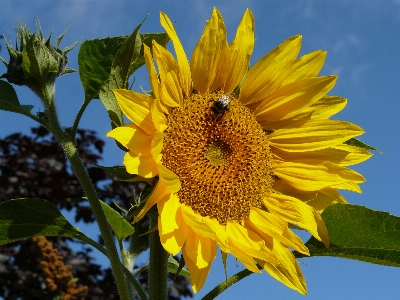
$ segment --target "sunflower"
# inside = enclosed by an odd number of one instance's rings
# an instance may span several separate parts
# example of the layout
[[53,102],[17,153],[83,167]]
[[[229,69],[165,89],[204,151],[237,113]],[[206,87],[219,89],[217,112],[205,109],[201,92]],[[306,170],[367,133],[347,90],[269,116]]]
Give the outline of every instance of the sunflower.
[[228,45],[225,24],[219,11],[215,7],[189,62],[171,21],[165,13],[160,13],[161,24],[172,41],[177,58],[153,40],[152,51],[144,44],[144,54],[152,92],[144,94],[122,89],[113,91],[123,112],[132,123],[113,129],[107,136],[114,138],[129,150],[123,159],[127,172],[147,178],[157,177],[158,182],[137,218],[142,218],[154,204],[158,204],[158,229],[161,242],[166,251],[175,255],[181,251],[191,275],[191,282],[194,292],[199,291],[203,285],[219,246],[224,258],[230,253],[252,272],[260,273],[259,266],[276,279],[302,294],[306,294],[306,285],[300,268],[290,248],[309,256],[309,251],[302,241],[290,228],[305,229],[329,248],[329,239],[325,225],[319,214],[326,206],[336,202],[347,203],[337,190],[341,189],[360,192],[359,183],[365,181],[362,175],[345,167],[369,159],[369,152],[343,143],[364,132],[361,128],[351,123],[328,119],[346,105],[347,99],[327,95],[336,82],[336,76],[317,76],[324,63],[326,52],[316,51],[297,58],[301,45],[301,36],[290,37],[248,69],[254,43],[254,19],[250,10],[246,10],[232,42]]

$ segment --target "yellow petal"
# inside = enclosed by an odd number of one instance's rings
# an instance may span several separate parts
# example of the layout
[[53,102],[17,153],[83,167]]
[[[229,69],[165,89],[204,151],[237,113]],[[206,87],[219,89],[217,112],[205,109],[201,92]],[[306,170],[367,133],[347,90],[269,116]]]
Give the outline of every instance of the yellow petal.
[[369,159],[373,155],[367,151],[360,148],[344,144],[340,144],[342,145],[337,145],[327,148],[319,150],[303,152],[287,152],[277,148],[273,149],[273,155],[277,157],[282,161],[300,162],[311,159],[322,161],[320,162],[328,161],[332,162],[341,166],[347,166],[357,164]]
[[130,124],[121,126],[114,129],[107,133],[106,137],[112,137],[133,153],[138,156],[150,156],[151,154],[150,149],[151,151],[151,142],[153,137],[145,132],[136,125],[132,123]]
[[162,84],[161,94],[161,98],[164,104],[165,103],[167,106],[172,107],[177,107],[182,105],[183,101],[183,97],[181,88],[176,73],[171,71],[167,73],[166,77],[166,81]]
[[203,286],[205,282],[205,280],[210,270],[211,266],[211,264],[204,268],[199,269],[196,265],[190,258],[191,257],[187,255],[186,248],[187,250],[186,243],[182,249],[182,253],[184,257],[185,261],[185,263],[190,273],[190,279],[192,288],[194,293],[197,293]]
[[178,176],[175,173],[164,166],[160,164],[158,166],[159,170],[159,174],[160,180],[163,184],[171,193],[175,193],[179,191],[181,187],[181,183]]
[[270,212],[278,216],[288,223],[296,224],[302,228],[308,231],[316,238],[324,243],[327,248],[329,247],[329,236],[325,224],[320,216],[315,209],[296,198],[279,194],[270,193],[263,201],[264,204]]
[[162,151],[163,143],[163,135],[161,132],[157,131],[156,131],[151,141],[151,154],[155,162],[159,163],[159,159],[161,151]]
[[229,220],[226,226],[226,230],[228,237],[229,241],[229,245],[231,248],[232,244],[239,248],[246,253],[246,254],[266,261],[277,262],[275,258],[272,254],[270,250],[265,246],[264,241],[261,237],[251,230],[242,226],[236,222],[231,222]]
[[319,100],[304,111],[306,114],[308,111],[312,112],[312,119],[327,119],[339,112],[345,107],[347,103],[347,99],[337,96],[332,96],[326,95],[320,99]]
[[204,218],[194,212],[191,207],[190,207],[186,205],[182,205],[181,207],[183,219],[184,221],[195,233],[205,237],[209,237],[213,239],[215,239],[215,233],[205,221],[204,223]]
[[209,237],[216,241],[220,248],[222,252],[229,253],[228,236],[226,231],[226,227],[225,225],[221,225],[216,219],[212,219],[208,217],[204,217],[202,220],[210,229],[213,233],[213,235]]
[[327,51],[318,50],[307,54],[297,59],[293,67],[292,72],[289,77],[288,76],[282,85],[285,85],[291,82],[298,81],[307,78],[316,77],[322,68],[326,57]]
[[221,15],[215,7],[210,19],[206,26],[202,35],[192,54],[190,65],[192,74],[192,78],[195,88],[201,93],[211,92],[211,87],[214,89],[225,82],[228,72],[229,65],[226,65],[226,59],[230,59],[229,52],[229,47],[226,40],[226,29]]
[[158,67],[160,76],[161,83],[162,83],[167,80],[166,79],[167,74],[172,71],[175,72],[179,72],[178,64],[177,63],[173,56],[167,49],[160,45],[154,40],[152,41],[153,49],[153,55]]
[[158,181],[155,187],[149,196],[143,208],[140,212],[136,217],[133,223],[135,223],[143,217],[148,211],[152,206],[161,201],[166,201],[171,197],[171,193],[170,192],[165,186],[162,181]]
[[153,60],[150,49],[146,44],[143,44],[144,50],[144,54],[145,62],[148,72],[150,84],[153,94],[155,98],[159,98],[159,83],[158,76]]
[[278,242],[273,244],[275,245],[273,250],[280,261],[280,265],[275,265],[265,262],[256,259],[259,264],[273,277],[284,284],[302,294],[306,294],[307,292],[306,284],[301,270],[294,256],[290,250],[286,247]]
[[333,148],[338,150],[339,151],[344,151],[348,152],[348,155],[338,164],[342,166],[347,166],[357,164],[362,162],[370,158],[373,154],[365,150],[358,147],[353,146],[344,144],[339,145],[333,146]]
[[297,112],[292,118],[279,120],[274,122],[266,121],[261,124],[264,130],[275,130],[287,127],[290,127],[291,124],[296,121],[305,120],[303,121],[314,119],[327,119],[340,111],[345,107],[347,103],[347,99],[341,97],[325,95],[325,96],[318,100],[310,106],[307,107]]
[[289,75],[291,71],[301,46],[301,36],[293,36],[285,41],[257,62],[249,71],[246,75],[243,81],[239,98],[239,101],[244,104],[248,104],[260,101],[267,97],[272,92],[278,88]]
[[151,136],[156,130],[152,121],[152,117],[150,112],[150,108],[152,104],[153,100],[149,97],[133,91],[122,89],[113,90],[115,96],[122,111],[133,123],[137,125],[143,130]]
[[[165,250],[173,255],[177,255],[181,250],[182,247],[186,240],[189,228],[184,222],[181,214],[181,210],[178,208],[175,215],[175,220],[178,227],[172,231],[168,233],[163,233],[166,231],[163,226],[168,226],[169,219],[163,221],[159,215],[158,223],[160,238],[160,240]],[[163,202],[167,202],[171,199],[160,201],[158,206],[160,213],[160,208]]]
[[356,182],[348,181],[350,182],[345,182],[333,185],[331,186],[336,189],[341,189],[350,191],[358,193],[362,193],[362,191],[361,189]]
[[255,273],[261,273],[256,264],[253,256],[248,254],[248,253],[241,248],[235,245],[233,242],[229,241],[229,252],[236,258],[241,262],[242,262],[245,267],[249,270]]
[[154,127],[157,131],[162,132],[167,128],[167,122],[166,117],[163,112],[159,109],[160,100],[155,98],[151,107],[151,117],[153,124]]
[[307,121],[299,121],[292,124],[292,128],[287,128],[276,130],[268,136],[271,145],[277,148],[287,151],[299,152],[317,150],[326,148],[340,144],[356,136],[363,134],[365,132],[358,126],[348,122],[333,120],[311,120]]
[[308,205],[312,207],[316,210],[321,213],[324,209],[330,205],[337,203],[348,204],[347,200],[338,192],[334,189],[329,187],[318,191],[317,195],[315,198],[305,202]]
[[216,255],[216,242],[207,237],[204,237],[195,233],[194,231],[189,228],[187,237],[185,247],[186,256],[190,258],[191,261],[195,263],[197,268],[200,269],[205,268],[210,266]]
[[152,156],[138,156],[131,152],[127,152],[124,157],[123,163],[125,166],[128,173],[132,174],[136,174],[143,177],[148,178],[154,177],[155,176],[159,173],[157,164],[156,163]]
[[162,229],[159,229],[160,233],[160,234],[164,235],[172,232],[179,227],[176,216],[177,214],[177,210],[180,209],[180,204],[179,199],[175,194],[171,194],[170,199],[169,197],[168,201],[163,201],[158,203],[158,212],[160,217],[160,221],[162,225]]
[[318,77],[305,79],[290,83],[278,89],[265,98],[255,110],[254,113],[257,119],[260,123],[277,121],[290,118],[298,114],[308,106],[312,104],[322,97],[332,89],[336,81],[337,77],[335,76],[327,76],[323,77]]
[[232,93],[242,79],[248,68],[250,62],[250,58],[252,54],[254,45],[254,30],[255,26],[254,19],[252,12],[248,9],[246,9],[236,33],[236,35],[233,41],[229,46],[230,50],[230,68],[228,76],[225,83],[224,90],[227,93]]
[[182,88],[186,96],[190,96],[191,92],[191,76],[189,64],[187,57],[173,26],[172,23],[166,14],[160,11],[160,22],[163,27],[172,41],[175,51],[177,58],[179,69],[179,76]]
[[273,170],[274,174],[291,185],[298,189],[308,191],[314,191],[322,189],[326,187],[353,181],[356,182],[361,182],[365,181],[364,177],[354,171],[329,162],[319,163],[316,164],[312,161],[305,161],[304,163],[292,162],[286,162],[276,165]]
[[259,234],[263,233],[268,235],[282,243],[288,246],[293,248],[297,251],[307,255],[309,255],[308,248],[305,246],[300,238],[288,229],[287,223],[282,220],[274,215],[254,207],[250,210],[249,221],[245,224],[249,224],[252,229]]
[[275,181],[273,186],[273,190],[278,193],[294,197],[302,201],[311,206],[319,212],[321,212],[328,206],[335,203],[341,203],[346,204],[348,203],[344,197],[332,187],[327,187],[317,191],[303,191],[295,188],[282,180]]

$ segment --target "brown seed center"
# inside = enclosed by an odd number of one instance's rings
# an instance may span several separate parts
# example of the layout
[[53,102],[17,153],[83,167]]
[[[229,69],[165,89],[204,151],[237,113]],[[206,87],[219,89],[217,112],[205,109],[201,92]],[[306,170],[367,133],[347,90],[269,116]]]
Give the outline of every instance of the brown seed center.
[[271,169],[272,160],[266,135],[250,110],[241,104],[230,94],[229,108],[223,111],[213,109],[213,105],[223,95],[222,91],[204,95],[194,94],[189,98],[185,100],[183,106],[172,109],[168,117],[168,127],[164,133],[163,156],[163,164],[177,174],[181,182],[181,189],[178,193],[179,201],[191,207],[196,213],[216,219],[223,225],[229,220],[241,222],[248,215],[252,206],[261,206],[263,196],[270,192],[272,183]]

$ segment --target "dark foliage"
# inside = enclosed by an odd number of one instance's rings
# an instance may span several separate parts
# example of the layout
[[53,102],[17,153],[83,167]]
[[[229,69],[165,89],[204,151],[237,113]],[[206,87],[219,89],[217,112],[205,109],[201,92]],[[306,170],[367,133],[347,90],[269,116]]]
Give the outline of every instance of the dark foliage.
[[[74,175],[61,149],[49,132],[44,127],[32,128],[32,136],[27,136],[17,133],[0,140],[0,202],[11,199],[25,197],[46,199],[55,205],[60,210],[64,209],[75,212],[75,220],[90,223],[94,221],[92,213],[78,181]],[[20,242],[0,246],[0,297],[7,299],[46,299],[43,281],[43,273],[41,269],[37,246],[30,239]],[[118,295],[110,268],[105,269],[96,263],[90,248],[79,242],[59,237],[48,238],[59,251],[59,255],[63,256],[65,264],[72,264],[74,276],[79,279],[78,285],[88,287],[87,299],[118,299]],[[103,141],[97,137],[95,131],[83,130],[77,130],[77,145],[81,157],[96,188],[99,198],[112,205],[115,200],[121,207],[130,208],[135,186],[129,183],[114,180],[112,175],[94,166],[100,161],[104,145]],[[192,297],[188,279],[180,275],[170,284],[170,298],[176,300],[184,296]],[[145,270],[137,277],[146,289],[148,276]],[[80,251],[72,250],[71,245],[75,248]]]

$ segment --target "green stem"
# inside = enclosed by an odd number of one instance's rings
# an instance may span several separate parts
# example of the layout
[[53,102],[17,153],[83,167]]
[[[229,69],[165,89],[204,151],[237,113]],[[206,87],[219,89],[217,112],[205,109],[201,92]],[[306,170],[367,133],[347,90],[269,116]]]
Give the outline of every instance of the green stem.
[[88,174],[78,154],[78,151],[74,143],[74,137],[64,131],[59,124],[57,113],[55,108],[53,96],[48,89],[44,89],[46,93],[43,93],[46,99],[41,99],[44,101],[46,108],[46,121],[48,128],[53,134],[55,138],[60,144],[64,151],[87,197],[103,238],[113,273],[121,299],[125,300],[129,300],[129,294],[124,275],[123,269],[111,231],[94,187]]
[[60,141],[63,148],[80,183],[84,190],[100,230],[108,255],[121,299],[130,299],[128,290],[116,246],[110,229],[104,213],[95,190],[86,170],[79,156],[75,145],[70,141]]
[[[167,266],[168,254],[163,247],[160,241],[158,229],[150,234],[150,258],[149,267],[150,265],[149,274],[149,299],[154,300],[167,300]],[[155,225],[151,224],[150,229]]]
[[204,296],[201,300],[210,300],[214,299],[224,291],[234,284],[248,276],[252,274],[253,274],[253,272],[246,269],[239,272],[217,286]]
[[[119,241],[120,252],[122,257],[122,262],[125,267],[130,271],[128,272],[132,272],[132,267],[133,265],[132,260],[129,254],[124,248],[122,241]],[[133,286],[130,282],[128,278],[125,278],[127,287],[128,289],[130,299],[134,300],[135,299],[135,295],[134,291]]]
[[81,118],[83,114],[83,113],[90,102],[85,100],[80,109],[75,119],[71,132],[72,135],[75,136],[77,129],[78,126]]

